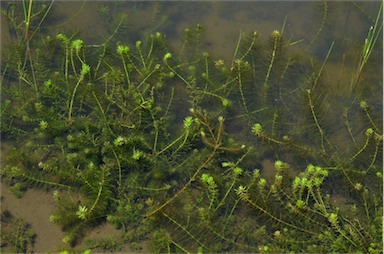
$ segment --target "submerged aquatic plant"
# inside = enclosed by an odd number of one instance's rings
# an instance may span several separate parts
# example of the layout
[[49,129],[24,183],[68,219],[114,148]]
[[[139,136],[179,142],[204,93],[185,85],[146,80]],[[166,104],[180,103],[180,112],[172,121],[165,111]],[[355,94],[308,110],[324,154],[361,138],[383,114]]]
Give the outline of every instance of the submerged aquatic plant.
[[[325,63],[332,51],[333,43],[324,62],[316,65],[290,50],[291,44],[284,39],[284,28],[273,31],[268,41],[262,41],[257,32],[246,34],[241,32],[230,64],[215,58],[200,48],[203,32],[201,24],[184,30],[185,36],[180,50],[171,49],[162,33],[156,32],[137,41],[131,47],[117,36],[122,20],[110,37],[97,47],[91,47],[76,35],[59,34],[55,37],[30,37],[26,43],[21,32],[30,29],[17,24],[17,3],[12,3],[13,12],[4,12],[13,23],[18,38],[2,72],[2,92],[1,131],[3,142],[14,142],[2,169],[2,178],[10,183],[15,194],[28,186],[52,190],[58,209],[49,219],[61,225],[66,233],[64,241],[74,247],[93,226],[107,222],[124,231],[118,244],[142,241],[149,238],[153,249],[160,252],[288,252],[380,252],[382,237],[382,150],[383,133],[377,101],[371,100],[369,95],[376,92],[375,87],[357,95],[349,93],[352,103],[344,106],[344,126],[334,130],[334,102],[326,94],[323,78]],[[379,29],[377,21],[364,47],[363,61],[352,81],[354,88],[362,81],[363,70],[372,54]],[[338,143],[339,135],[347,137],[346,143]],[[38,17],[45,18],[45,11],[31,16]],[[29,48],[25,56],[19,48]],[[271,169],[264,165],[269,161],[273,161]],[[236,134],[233,126],[241,126]]]

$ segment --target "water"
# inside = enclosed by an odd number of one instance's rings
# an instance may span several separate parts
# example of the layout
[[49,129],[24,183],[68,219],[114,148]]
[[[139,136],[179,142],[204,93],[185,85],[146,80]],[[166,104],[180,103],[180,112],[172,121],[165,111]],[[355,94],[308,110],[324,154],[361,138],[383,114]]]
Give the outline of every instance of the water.
[[[213,88],[199,84],[201,90],[215,92],[215,96],[205,94],[200,104],[216,117],[223,114],[225,121],[225,131],[236,140],[225,140],[225,146],[231,148],[243,144],[262,150],[265,146],[250,133],[251,125],[258,122],[262,124],[265,131],[281,142],[284,134],[303,145],[317,148],[324,144],[333,156],[349,156],[348,148],[358,143],[355,153],[364,145],[366,128],[372,125],[359,107],[360,101],[367,101],[370,106],[370,113],[375,122],[377,135],[382,135],[382,56],[382,37],[380,35],[357,86],[354,82],[361,53],[369,28],[375,21],[380,2],[256,1],[232,2],[228,1],[176,2],[119,1],[111,2],[94,1],[72,2],[59,1],[53,4],[52,8],[41,24],[37,21],[31,23],[30,31],[35,31],[34,40],[48,42],[46,35],[55,38],[58,33],[83,40],[87,50],[101,49],[109,36],[116,31],[106,51],[114,53],[116,44],[129,45],[132,50],[138,40],[144,41],[157,32],[163,34],[169,42],[169,50],[175,56],[182,51],[185,28],[193,29],[200,23],[202,32],[198,42],[199,50],[208,52],[214,61],[221,60],[228,66],[234,66],[235,52],[239,39],[255,31],[259,32],[263,58],[250,62],[256,78],[245,80],[241,89],[229,83],[226,89]],[[136,205],[141,208],[130,208],[129,213],[135,215],[149,212],[147,201],[153,196],[157,207],[183,187],[204,160],[206,154],[198,134],[189,140],[188,136],[184,139],[192,148],[201,151],[202,160],[189,164],[189,158],[199,157],[180,145],[184,138],[183,121],[190,114],[191,100],[183,82],[165,79],[164,86],[173,85],[175,97],[168,108],[172,90],[167,88],[164,95],[156,97],[162,107],[169,109],[171,122],[168,136],[159,134],[157,153],[180,136],[179,143],[175,144],[161,163],[149,174],[151,161],[157,157],[141,161],[144,167],[124,160],[133,156],[130,150],[122,151],[116,149],[115,154],[108,157],[108,146],[102,146],[101,138],[111,138],[105,128],[96,103],[82,105],[74,117],[84,117],[84,122],[95,117],[100,124],[81,130],[90,133],[93,140],[82,140],[87,149],[84,156],[90,161],[96,161],[104,155],[103,165],[113,165],[111,172],[117,176],[117,169],[122,163],[123,178],[143,179],[144,183],[126,191],[121,201],[126,207]],[[80,151],[68,146],[67,133],[80,138],[80,131],[71,133],[72,126],[63,124],[62,138],[59,131],[55,139],[45,140],[38,121],[15,117],[9,122],[2,122],[2,170],[7,163],[35,168],[40,159],[48,155],[47,162],[56,160],[70,169],[72,165],[79,177],[87,177],[76,171],[86,172],[87,165],[79,163],[77,168],[65,159]],[[242,161],[237,153],[229,153],[203,168],[203,172],[212,173],[216,179],[232,180],[226,170],[219,166],[224,161],[241,161],[239,165],[248,173],[256,167],[261,168],[261,176],[272,182],[275,176],[274,160],[280,159],[291,163],[290,177],[296,177],[310,163],[332,161],[333,157],[325,159],[291,153],[277,148],[253,154]],[[57,234],[57,226],[49,222],[47,216],[56,210],[57,203],[33,203],[45,207],[45,213],[30,217],[23,213],[40,194],[31,188],[22,199],[11,199],[2,183],[2,209],[7,209],[31,223],[34,230],[39,233],[34,252],[57,251],[68,246],[62,243],[63,234]],[[16,100],[24,92],[30,91],[30,100],[34,98],[33,89],[23,89],[16,70],[9,71],[5,61],[6,47],[17,40],[17,34],[2,12],[1,32],[2,78],[2,108],[6,111],[5,99]],[[183,201],[176,199],[180,206],[171,203],[167,212],[177,223],[165,219],[162,226],[169,225],[171,233],[175,232],[172,250],[181,250],[175,247],[178,240],[190,251],[196,251],[188,241],[190,235],[200,237],[199,231],[188,222]],[[294,54],[298,64],[290,67],[288,75],[283,75],[282,69],[288,66],[286,57],[280,63],[276,60],[272,69],[278,71],[271,74],[269,90],[265,96],[260,95],[260,87],[264,84],[271,59],[273,44],[270,37],[273,30],[282,32],[287,52]],[[347,188],[339,187],[342,173],[337,171],[327,184],[325,190],[335,194],[333,198],[343,205],[357,201]],[[180,195],[186,199],[185,203],[203,207],[203,201],[209,194],[199,196],[198,190],[208,192],[197,178],[192,187]],[[9,159],[14,147],[25,148],[23,132],[33,134],[26,139],[37,152],[26,152],[28,159],[16,163]],[[316,74],[312,80],[305,76],[312,67],[321,73],[321,80],[311,92],[313,101],[309,102],[305,91],[308,81],[315,82]],[[246,222],[258,219],[245,211],[238,216],[239,224],[244,223],[244,230],[255,233],[255,227],[262,226],[262,222],[256,226]],[[220,214],[215,214],[217,220],[231,221],[228,214],[236,210],[234,190],[229,193],[229,208]],[[119,122],[122,131],[118,135],[125,135],[141,123],[141,119],[136,121]],[[133,149],[140,152],[156,153],[154,142],[147,146],[136,144]],[[150,195],[145,190],[165,187],[158,182],[171,185],[171,191]],[[233,105],[228,109],[223,109],[217,95],[222,96],[227,95]],[[83,197],[75,197],[75,201],[90,208],[95,202],[93,198],[86,204],[87,191]],[[106,225],[106,229],[88,230],[93,234],[105,236],[114,231]],[[243,237],[241,243],[252,245],[253,238],[245,234],[237,236],[230,235],[234,240]],[[313,103],[321,124],[315,124],[308,103]],[[142,252],[148,252],[148,244],[142,241],[145,237],[137,236]],[[151,123],[146,127],[145,139],[155,136]],[[67,157],[62,158],[60,149],[51,150],[51,143],[62,144],[62,151]],[[2,2],[2,10],[9,14],[12,2]],[[191,208],[191,223],[198,222],[196,211]],[[8,131],[7,126],[20,123],[20,130]],[[87,60],[97,60],[101,51],[95,51]],[[91,149],[99,146],[106,150],[101,155]],[[221,188],[220,194],[225,194],[228,186],[218,182]],[[30,105],[26,103],[15,115],[28,110]],[[52,60],[52,67],[62,66],[66,63]],[[357,156],[361,165],[368,167],[370,163]],[[47,2],[35,2],[34,11]],[[46,226],[44,230],[37,229],[41,219]],[[47,244],[42,231],[52,236]],[[236,250],[236,246],[220,249],[228,252]],[[112,106],[103,109],[110,113],[117,109]],[[89,98],[85,95],[75,103],[75,109],[82,100]],[[17,22],[22,23],[23,16],[21,12],[17,16]],[[79,85],[79,97],[87,90]],[[9,92],[9,86],[18,91],[14,96]],[[377,159],[371,171],[379,170]],[[111,65],[119,62],[111,58],[107,62]],[[119,106],[123,107],[128,99],[123,98]],[[57,112],[65,120],[67,112]],[[362,184],[368,184],[373,176],[369,176]],[[215,236],[218,242],[231,243]],[[123,244],[123,251],[133,251]],[[108,71],[108,67],[102,67],[99,72]],[[236,185],[249,183],[242,179]],[[214,66],[210,65],[210,74],[214,73]],[[326,133],[323,139],[319,126]],[[58,50],[57,60],[63,56]],[[49,101],[50,106],[60,102]],[[119,157],[119,163],[110,162]],[[8,178],[10,185],[14,184],[14,180]],[[174,158],[174,162],[165,161],[169,158]],[[204,64],[197,70],[203,72]],[[369,158],[375,153],[370,149]],[[47,80],[39,80],[40,86]],[[102,87],[103,82],[94,82]],[[382,144],[377,155],[382,153]],[[143,115],[143,122],[149,121]],[[219,80],[224,84],[229,80]],[[20,136],[21,141],[13,140]],[[80,248],[86,248],[84,242]],[[55,118],[55,111],[50,117]],[[96,184],[93,189],[99,190]],[[247,50],[240,48],[243,53]]]
[[[329,2],[275,1],[271,2],[263,1],[245,1],[234,4],[230,2],[211,2],[207,1],[197,2],[128,2],[120,1],[111,3],[103,2],[61,2],[56,3],[54,9],[57,14],[49,16],[46,27],[53,35],[63,31],[81,36],[87,43],[98,45],[104,42],[124,16],[126,17],[121,26],[121,30],[116,37],[116,41],[133,46],[136,41],[156,32],[164,33],[175,52],[181,48],[184,29],[197,24],[202,24],[203,30],[203,37],[200,47],[210,53],[213,59],[222,59],[228,64],[232,61],[235,48],[241,32],[248,33],[255,31],[259,32],[261,41],[266,41],[273,30],[284,31],[284,39],[292,44],[289,48],[289,52],[296,52],[308,57],[319,64],[326,61],[322,86],[328,97],[334,97],[335,108],[339,108],[338,102],[351,103],[355,96],[350,94],[352,77],[356,71],[361,49],[369,29],[374,23],[380,3],[376,1],[356,2]],[[378,40],[377,49],[368,63],[369,67],[372,71],[374,79],[369,81],[375,94],[382,94],[382,88],[380,84],[382,76],[380,49],[382,43]],[[377,110],[380,110],[381,97],[373,102],[378,105]],[[328,59],[326,59],[327,54],[331,48],[332,43],[334,43]],[[187,113],[186,109],[182,112]]]

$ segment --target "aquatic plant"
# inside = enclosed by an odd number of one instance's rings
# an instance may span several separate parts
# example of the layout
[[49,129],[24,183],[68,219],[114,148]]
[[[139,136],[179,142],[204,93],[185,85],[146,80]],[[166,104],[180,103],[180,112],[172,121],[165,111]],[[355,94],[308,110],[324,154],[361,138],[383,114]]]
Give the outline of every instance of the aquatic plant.
[[[74,247],[91,228],[102,223],[110,223],[124,232],[118,243],[139,242],[149,238],[154,251],[163,252],[320,252],[381,252],[382,222],[382,123],[380,108],[382,103],[370,97],[381,88],[369,86],[361,78],[368,66],[381,29],[381,9],[363,47],[360,63],[350,82],[351,90],[345,94],[351,103],[343,105],[341,111],[327,92],[324,79],[324,68],[334,46],[331,42],[324,62],[318,63],[290,50],[294,44],[284,38],[284,28],[273,31],[266,42],[256,32],[240,34],[231,62],[215,58],[201,48],[205,30],[201,24],[185,29],[181,49],[171,49],[163,32],[154,32],[130,44],[117,36],[123,20],[101,44],[91,46],[77,34],[59,33],[55,36],[28,36],[32,17],[40,20],[34,34],[38,32],[51,7],[32,15],[34,2],[30,1],[29,6],[10,3],[10,11],[2,10],[13,25],[17,36],[2,71],[1,133],[3,142],[13,142],[1,172],[3,180],[10,182],[15,193],[28,186],[51,190],[58,209],[49,219],[61,225],[66,234],[63,241]],[[27,27],[18,19],[21,6],[26,11]],[[274,163],[270,173],[265,165],[269,160]],[[344,125],[335,122],[335,116],[343,117]],[[322,23],[309,48],[324,28]],[[110,245],[90,242],[93,247]],[[363,86],[360,93],[354,93],[358,86]],[[338,142],[341,135],[346,141]]]
[[1,237],[1,248],[6,251],[9,251],[17,253],[34,253],[34,248],[36,235],[30,227],[30,225],[22,219],[16,217],[7,210],[6,210],[1,213],[1,227],[2,225],[1,232],[2,232]]

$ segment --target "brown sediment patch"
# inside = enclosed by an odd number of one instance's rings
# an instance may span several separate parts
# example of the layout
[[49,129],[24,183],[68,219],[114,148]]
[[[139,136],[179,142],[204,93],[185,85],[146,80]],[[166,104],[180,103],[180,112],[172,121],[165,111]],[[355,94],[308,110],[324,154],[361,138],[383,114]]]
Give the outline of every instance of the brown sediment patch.
[[8,210],[14,217],[20,218],[31,225],[31,229],[37,236],[34,247],[35,253],[56,252],[60,250],[60,248],[65,247],[64,243],[62,241],[64,235],[59,226],[52,223],[49,220],[50,215],[55,211],[55,204],[51,193],[41,190],[31,189],[27,190],[23,197],[19,199],[9,192],[7,184],[1,182],[1,194],[2,198],[1,203],[1,212]]
[[267,180],[267,182],[272,183],[274,180],[276,172],[274,166],[274,162],[268,159],[266,159],[261,162],[262,165],[261,176]]
[[[261,172],[261,177],[265,178],[269,183],[273,183],[275,179],[277,172],[275,168],[275,161],[273,161],[269,159],[264,159],[261,163],[262,167]],[[286,161],[292,161],[290,160],[283,160],[283,162],[288,163],[288,169],[282,174],[288,177],[288,179],[292,179],[299,174],[300,171],[293,165]]]
[[[65,250],[77,250],[81,252],[87,248],[87,239],[92,239],[93,242],[113,239],[119,247],[115,252],[126,253],[149,253],[148,245],[147,241],[140,242],[133,245],[122,243],[123,231],[115,229],[111,224],[105,223],[98,226],[88,232],[81,243],[73,249],[62,241],[65,235],[60,226],[49,221],[49,216],[57,210],[56,205],[51,192],[35,189],[28,189],[25,193],[22,198],[18,199],[8,190],[9,185],[1,182],[1,212],[9,211],[13,217],[21,219],[30,225],[30,229],[37,235],[34,245],[34,253],[56,253]],[[12,252],[12,246],[6,246],[1,248],[1,252]],[[92,251],[100,252],[104,252],[101,248],[97,248]]]

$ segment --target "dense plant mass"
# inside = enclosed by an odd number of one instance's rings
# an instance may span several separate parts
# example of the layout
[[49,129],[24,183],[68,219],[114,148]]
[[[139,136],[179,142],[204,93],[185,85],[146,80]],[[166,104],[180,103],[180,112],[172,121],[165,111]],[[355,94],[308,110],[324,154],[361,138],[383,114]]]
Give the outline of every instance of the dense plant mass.
[[[155,32],[131,44],[118,38],[119,25],[101,45],[90,45],[77,34],[58,33],[55,37],[40,35],[40,26],[52,6],[32,6],[31,2],[11,3],[2,11],[10,21],[17,37],[2,60],[1,81],[1,142],[11,145],[1,171],[2,179],[10,184],[13,192],[21,196],[25,188],[43,188],[52,191],[58,209],[49,219],[61,225],[66,234],[63,241],[74,247],[89,229],[101,223],[110,223],[124,232],[114,247],[150,239],[151,250],[159,252],[314,252],[318,253],[341,252],[382,253],[382,101],[374,98],[381,91],[382,80],[372,83],[363,79],[371,57],[382,50],[375,42],[381,38],[381,9],[362,49],[359,65],[351,76],[350,89],[337,104],[324,87],[323,68],[327,61],[316,63],[304,55],[290,51],[291,43],[284,38],[284,31],[273,31],[267,41],[260,40],[258,33],[241,33],[231,62],[216,59],[200,48],[204,33],[201,24],[186,28],[180,49],[171,48],[163,33]],[[107,245],[90,241],[89,249]],[[22,10],[27,21],[23,23]]]

